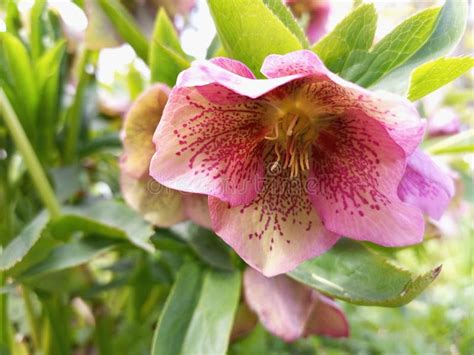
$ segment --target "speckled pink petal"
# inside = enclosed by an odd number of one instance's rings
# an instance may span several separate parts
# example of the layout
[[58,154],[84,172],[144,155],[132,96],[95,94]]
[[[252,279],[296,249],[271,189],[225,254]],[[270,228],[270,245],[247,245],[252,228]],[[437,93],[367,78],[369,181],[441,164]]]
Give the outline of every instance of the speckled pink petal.
[[310,198],[326,228],[333,232],[353,239],[370,241],[385,246],[403,246],[417,243],[422,240],[424,231],[424,220],[421,211],[417,208],[401,201],[398,196],[397,189],[405,171],[405,153],[391,138],[379,122],[369,117],[360,111],[349,111],[345,116],[332,121],[320,134],[313,148],[313,162],[310,181],[312,182]]
[[242,77],[252,79],[256,79],[255,75],[252,72],[246,65],[239,61],[223,57],[217,57],[210,60],[210,62],[226,70]]
[[155,150],[152,140],[153,134],[160,120],[168,98],[169,89],[166,85],[158,84],[149,88],[138,97],[128,112],[125,118],[122,134],[124,149],[124,154],[121,159],[121,168],[129,175],[138,179],[148,176],[149,164]]
[[209,85],[218,85],[221,87],[229,89],[233,93],[250,98],[257,98],[281,86],[298,78],[305,76],[304,72],[273,79],[256,79],[252,76],[250,76],[251,72],[245,65],[236,61],[223,58],[219,58],[216,60],[197,60],[193,62],[190,68],[180,73],[177,82],[177,87],[201,87]]
[[197,224],[198,224],[205,228],[212,229],[212,226],[209,212],[208,203],[208,197],[205,195],[183,193],[184,206],[186,214],[190,220]]
[[137,179],[123,172],[121,173],[121,188],[122,194],[127,204],[142,215],[145,220],[157,226],[164,227],[168,227],[185,220],[187,217],[183,206],[182,195],[180,192],[169,189],[158,183],[150,177],[146,177],[141,179]]
[[234,205],[246,203],[254,199],[262,185],[263,163],[260,152],[260,146],[265,132],[261,122],[267,108],[258,102],[229,93],[229,97],[222,93],[228,89],[213,86],[206,94],[214,97],[217,102],[211,102],[202,93],[203,88],[175,88],[172,92],[160,123],[153,138],[156,148],[150,167],[150,175],[165,186],[178,190],[214,196]]
[[439,219],[442,215],[448,206],[450,201],[454,194],[454,184],[451,178],[439,167],[429,157],[419,149],[408,158],[408,163],[406,171],[398,189],[398,194],[402,200],[417,207],[434,219]]
[[335,338],[348,337],[350,332],[348,321],[343,311],[339,305],[331,299],[313,290],[313,304],[311,314],[307,322],[305,330],[305,335],[318,335],[331,337]]
[[330,232],[324,228],[306,193],[306,177],[302,173],[299,178],[290,179],[288,168],[273,174],[267,172],[263,189],[253,201],[247,205],[232,207],[216,198],[209,198],[209,205],[214,231],[236,251],[247,263],[267,276],[271,276],[290,271],[303,261],[321,254],[333,246],[338,239],[337,235]]
[[[354,109],[362,110],[369,116],[379,121],[399,146],[403,148],[407,155],[411,154],[420,143],[423,137],[426,122],[420,118],[413,104],[400,96],[384,92],[372,92],[345,80],[328,70],[316,54],[307,50],[302,50],[283,55],[271,55],[266,58],[262,66],[262,73],[269,78],[285,78],[292,75],[303,74],[302,76],[310,79],[324,90],[313,90],[314,102],[318,103],[323,97],[329,105],[331,105],[341,111],[348,111]],[[321,82],[326,82],[322,86]]]
[[249,306],[257,315],[261,322],[268,331],[288,341],[293,341],[303,336],[307,320],[310,315],[313,300],[312,295],[312,290],[284,275],[268,278],[264,276],[257,271],[247,267],[244,273],[244,292],[246,301]]

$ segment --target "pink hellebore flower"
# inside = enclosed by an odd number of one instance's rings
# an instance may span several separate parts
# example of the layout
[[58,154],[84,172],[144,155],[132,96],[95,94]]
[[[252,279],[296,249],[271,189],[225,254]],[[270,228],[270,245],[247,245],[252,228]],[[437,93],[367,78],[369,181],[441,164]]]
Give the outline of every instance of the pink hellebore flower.
[[[404,175],[408,158],[421,142],[425,124],[408,100],[391,94],[370,92],[331,73],[313,52],[303,50],[283,55],[270,55],[263,63],[262,72],[268,79],[258,80],[243,63],[223,58],[196,62],[180,75],[177,86],[173,89],[153,139],[157,147],[150,166],[150,174],[163,185],[174,189],[208,195],[213,229],[250,265],[268,276],[287,272],[305,260],[317,256],[332,247],[341,235],[354,239],[370,241],[385,246],[402,246],[421,242],[424,230],[424,217],[419,207],[403,202],[398,195],[398,187]],[[407,190],[403,198],[415,200],[419,195]],[[437,192],[434,188],[430,193],[435,198]],[[420,183],[417,174],[415,186]]]
[[288,341],[293,341],[309,335],[319,335],[338,338],[349,336],[349,325],[342,309],[331,299],[306,286],[299,283],[284,275],[268,278],[248,267],[244,274],[244,292],[246,301],[249,306],[257,315],[264,327],[270,332]]
[[427,130],[429,137],[434,137],[447,136],[459,133],[461,130],[461,121],[458,113],[454,110],[450,108],[445,107],[436,111],[430,118],[427,126]]
[[330,2],[327,0],[285,0],[286,4],[290,7],[295,16],[300,17],[305,13],[309,13],[309,21],[306,29],[306,33],[311,43],[315,43],[327,33],[327,25],[331,8]]
[[149,176],[149,164],[154,151],[152,140],[153,133],[161,118],[170,90],[167,86],[158,84],[150,88],[140,95],[129,110],[125,118],[122,136],[124,148],[124,153],[121,158],[121,187],[124,198],[129,205],[140,213],[149,222],[162,227],[168,227],[188,218],[205,227],[210,227],[210,219],[207,204],[207,197],[193,194],[183,194],[182,192],[169,189],[159,184]]

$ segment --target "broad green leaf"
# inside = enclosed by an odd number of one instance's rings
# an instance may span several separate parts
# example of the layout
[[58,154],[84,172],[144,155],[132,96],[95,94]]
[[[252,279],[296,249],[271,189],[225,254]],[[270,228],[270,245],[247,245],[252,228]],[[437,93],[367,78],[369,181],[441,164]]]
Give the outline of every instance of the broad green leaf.
[[185,264],[179,273],[175,284],[167,300],[156,329],[153,341],[152,354],[210,354],[217,355],[226,353],[235,312],[239,301],[241,278],[239,272],[229,273],[203,269],[194,264]]
[[59,237],[69,234],[76,231],[82,231],[95,234],[118,238],[124,238],[128,240],[133,244],[149,252],[154,252],[154,246],[148,241],[154,232],[151,226],[147,223],[134,211],[124,204],[114,201],[106,200],[88,204],[82,206],[66,207],[62,210],[63,214],[60,218],[52,223],[52,228],[53,234]]
[[225,270],[232,270],[233,267],[229,249],[223,241],[215,234],[211,231],[195,224],[186,222],[178,225],[173,228],[174,231],[178,232],[178,235],[188,243],[193,251],[206,263],[214,267]]
[[385,76],[372,87],[375,89],[382,89],[401,94],[406,94],[409,83],[410,73],[417,67],[429,61],[448,54],[454,49],[461,39],[465,29],[467,21],[468,5],[466,0],[446,0],[446,1],[439,14],[435,28],[430,37],[420,49],[408,60],[402,65],[392,71]]
[[444,58],[445,57],[424,64],[413,71],[411,76],[408,97],[411,101],[416,101],[434,91],[454,80],[469,70],[474,67],[474,58],[470,57],[464,57]]
[[261,324],[257,324],[255,328],[249,335],[242,339],[240,339],[233,343],[230,348],[229,355],[237,355],[260,354],[264,354],[268,353],[267,342],[267,334],[265,330]]
[[296,20],[291,12],[287,6],[280,0],[262,0],[265,4],[280,20],[298,39],[303,46],[303,47],[308,48],[309,44],[308,40],[303,30]]
[[104,253],[111,250],[118,245],[116,241],[91,237],[75,241],[73,241],[56,247],[40,262],[32,266],[18,277],[23,279],[37,277],[83,264]]
[[173,24],[162,7],[157,15],[149,56],[149,61],[151,73],[151,78],[152,82],[161,82],[166,83],[170,86],[174,86],[179,73],[190,66],[189,62],[186,55],[182,49],[180,44],[179,39]]
[[57,168],[51,170],[50,173],[52,178],[56,196],[61,203],[67,200],[76,193],[81,190],[82,186],[81,181],[83,170],[81,166],[77,165],[72,165],[70,166],[64,166]]
[[365,4],[358,7],[352,12],[335,27],[333,31],[328,34],[315,45],[312,49],[321,59],[330,70],[336,73],[341,72],[351,64],[351,56],[354,51],[359,51],[366,53],[372,45],[376,29],[377,19],[377,14],[373,4]]
[[245,63],[257,76],[261,76],[260,71],[261,66],[265,58],[271,54],[283,54],[304,48],[297,37],[292,33],[272,10],[261,0],[234,0],[230,1],[214,0],[208,0],[209,7],[218,33],[222,43],[227,53],[232,57]]
[[34,138],[36,115],[36,111],[38,100],[37,89],[32,64],[27,50],[22,42],[12,34],[7,33],[0,33],[0,83],[19,118],[30,139]]
[[10,269],[24,258],[36,243],[47,227],[49,219],[48,214],[44,211],[43,211],[25,227],[19,235],[10,242],[0,254],[0,269],[1,271]]
[[416,297],[436,278],[440,271],[440,267],[421,275],[415,275],[390,263],[383,257],[369,250],[359,243],[348,240],[342,240],[328,252],[318,257],[305,262],[289,273],[291,277],[332,297],[356,304],[365,305],[391,307],[396,307],[406,304]]
[[62,98],[60,94],[61,76],[61,72],[66,51],[66,43],[61,41],[45,53],[38,61],[35,70],[40,96],[38,107],[38,119],[42,122],[38,129],[38,155],[46,161],[46,154],[52,155],[56,138],[55,136],[57,127],[56,126],[59,119],[59,109]]
[[379,42],[370,52],[370,58],[363,76],[355,81],[362,86],[367,87],[374,83],[380,78],[409,59],[427,41],[434,30],[436,21],[437,21],[440,8],[429,8],[411,17],[403,22],[399,25]]
[[98,0],[100,5],[123,39],[133,47],[138,56],[147,62],[148,58],[148,42],[146,38],[142,33],[132,16],[128,12],[124,6],[117,0]]

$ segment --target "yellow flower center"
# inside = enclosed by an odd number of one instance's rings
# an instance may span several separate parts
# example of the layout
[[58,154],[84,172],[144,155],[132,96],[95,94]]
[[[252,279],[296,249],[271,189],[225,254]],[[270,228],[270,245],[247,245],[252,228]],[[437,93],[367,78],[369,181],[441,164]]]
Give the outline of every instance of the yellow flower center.
[[297,177],[301,173],[310,169],[310,161],[311,147],[316,140],[319,132],[326,124],[336,116],[333,114],[328,114],[324,108],[320,109],[308,106],[309,110],[305,110],[305,105],[298,101],[294,101],[289,103],[281,104],[271,116],[268,123],[268,130],[265,139],[273,143],[274,152],[277,158],[270,166],[271,172],[276,172],[279,168],[289,169],[291,178]]

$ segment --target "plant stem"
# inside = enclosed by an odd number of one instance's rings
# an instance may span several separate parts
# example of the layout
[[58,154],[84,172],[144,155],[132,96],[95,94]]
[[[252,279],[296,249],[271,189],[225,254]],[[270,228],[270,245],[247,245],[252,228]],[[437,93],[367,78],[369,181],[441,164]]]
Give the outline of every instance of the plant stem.
[[30,291],[24,286],[22,288],[22,294],[25,306],[26,313],[28,322],[30,327],[34,349],[39,350],[40,348],[40,328],[38,323],[38,319],[35,314],[32,300]]
[[433,154],[437,154],[438,152],[442,152],[442,151],[463,141],[472,138],[474,138],[474,128],[469,130],[462,132],[450,137],[445,139],[430,146],[426,149],[429,153]]
[[43,202],[50,214],[51,218],[57,218],[60,214],[60,204],[59,204],[43,169],[22,127],[16,114],[2,89],[0,89],[0,106],[4,120],[17,147],[23,157],[28,170],[32,178],[34,184]]
[[[3,348],[9,349],[10,347],[9,321],[8,320],[8,304],[7,306],[8,299],[8,295],[5,291],[5,293],[0,293],[0,349]],[[4,287],[6,284],[6,280],[5,273],[0,272],[0,287]]]
[[84,48],[79,58],[78,71],[78,77],[79,77],[73,102],[67,113],[66,129],[65,154],[64,158],[66,163],[71,163],[76,159],[78,152],[78,145],[81,126],[82,111],[84,94],[88,79],[88,75],[86,71],[86,67],[90,59],[91,51]]

